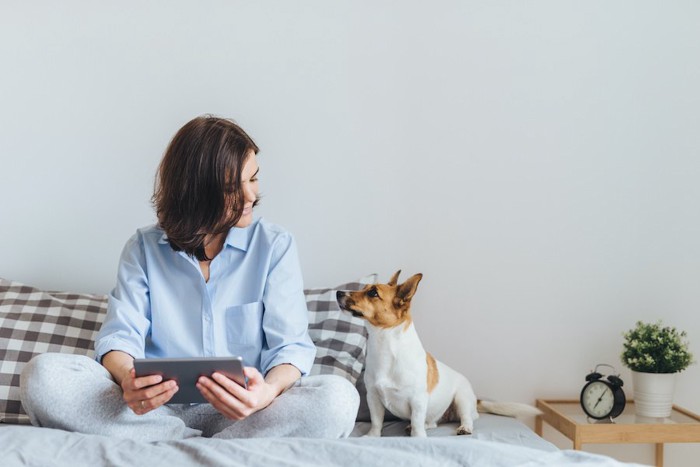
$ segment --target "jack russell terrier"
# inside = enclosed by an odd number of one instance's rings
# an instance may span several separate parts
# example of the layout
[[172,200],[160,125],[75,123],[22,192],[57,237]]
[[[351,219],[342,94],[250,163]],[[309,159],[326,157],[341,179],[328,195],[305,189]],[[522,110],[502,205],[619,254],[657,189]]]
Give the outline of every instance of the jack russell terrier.
[[410,305],[423,274],[417,274],[398,285],[399,269],[387,284],[368,285],[356,292],[337,291],[337,300],[341,309],[366,320],[368,332],[368,347],[365,369],[365,380],[372,427],[366,436],[380,436],[386,408],[398,417],[410,421],[411,436],[426,436],[426,428],[434,428],[440,422],[459,421],[457,435],[472,434],[474,421],[478,418],[478,411],[510,416],[540,414],[540,410],[525,404],[501,402],[478,401],[467,378],[436,359],[424,350],[411,318]]

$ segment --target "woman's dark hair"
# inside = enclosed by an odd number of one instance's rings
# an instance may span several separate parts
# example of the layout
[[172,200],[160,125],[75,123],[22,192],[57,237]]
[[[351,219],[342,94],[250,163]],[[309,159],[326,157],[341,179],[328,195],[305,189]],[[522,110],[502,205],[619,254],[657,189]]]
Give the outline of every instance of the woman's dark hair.
[[195,118],[186,124],[176,133],[165,152],[157,173],[152,201],[156,210],[159,225],[165,232],[171,247],[176,251],[181,251],[202,261],[210,260],[205,254],[204,239],[206,235],[227,232],[239,221],[245,202],[241,184],[242,169],[251,152],[257,154],[259,149],[252,139],[234,121],[207,115]]

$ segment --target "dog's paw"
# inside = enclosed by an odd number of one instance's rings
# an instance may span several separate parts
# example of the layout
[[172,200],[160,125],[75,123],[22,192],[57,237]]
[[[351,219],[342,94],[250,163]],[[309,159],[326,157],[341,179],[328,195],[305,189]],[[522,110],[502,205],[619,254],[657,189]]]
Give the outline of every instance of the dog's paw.
[[363,436],[368,437],[381,437],[381,429],[377,430],[373,429],[371,429]]
[[411,425],[410,424],[405,427],[405,432],[407,436],[418,437],[426,437],[427,435],[425,429],[423,429],[413,430]]
[[472,434],[472,429],[470,428],[465,427],[464,425],[460,425],[457,429],[456,434],[459,435],[468,435]]

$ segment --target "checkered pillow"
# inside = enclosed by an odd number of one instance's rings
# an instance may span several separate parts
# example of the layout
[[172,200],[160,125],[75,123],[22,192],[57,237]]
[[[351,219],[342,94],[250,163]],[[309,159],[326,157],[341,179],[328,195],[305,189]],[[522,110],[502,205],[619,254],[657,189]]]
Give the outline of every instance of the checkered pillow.
[[367,335],[363,320],[343,311],[338,307],[336,296],[337,290],[359,290],[367,284],[376,283],[377,275],[372,273],[356,282],[342,284],[334,288],[316,289],[308,289],[304,291],[309,312],[309,334],[317,348],[317,355],[309,375],[328,374],[335,374],[345,377],[355,385],[364,366]]
[[106,296],[42,291],[25,285],[0,278],[0,423],[28,423],[28,418],[21,406],[19,394],[19,376],[24,366],[33,356],[47,352],[58,352],[94,356],[94,339],[106,313],[107,303]]
[[[106,314],[107,297],[103,295],[80,294],[61,292],[47,292],[18,283],[0,278],[0,423],[30,423],[21,405],[19,394],[19,378],[24,365],[34,356],[46,352],[55,352],[94,356],[94,339]],[[370,275],[355,282],[341,285],[332,289],[310,289],[304,291],[309,311],[309,333],[317,348],[317,356],[310,374],[336,374],[344,376],[355,384],[363,368],[367,334],[362,320],[339,310],[335,294],[337,290],[358,290],[366,284],[376,282],[376,275]]]

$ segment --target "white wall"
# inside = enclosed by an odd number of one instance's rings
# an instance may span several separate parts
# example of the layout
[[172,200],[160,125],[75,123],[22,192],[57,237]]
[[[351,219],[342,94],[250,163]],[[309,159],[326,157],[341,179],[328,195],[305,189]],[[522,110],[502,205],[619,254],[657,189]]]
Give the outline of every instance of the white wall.
[[[296,233],[307,286],[331,285],[377,271],[386,279],[396,269],[424,274],[413,315],[426,346],[438,357],[467,374],[482,397],[533,402],[536,397],[577,397],[587,372],[599,361],[619,365],[622,332],[639,320],[662,319],[689,332],[694,353],[700,357],[700,183],[700,3],[689,1],[469,1],[321,1],[5,2],[0,3],[0,276],[47,288],[105,293],[112,287],[119,251],[136,228],[154,221],[149,202],[155,168],[171,136],[186,120],[209,112],[236,119],[259,142],[263,202],[259,213]],[[700,369],[697,364],[679,377],[677,403],[700,413]],[[688,465],[700,447],[667,447],[667,465]],[[621,450],[622,458],[651,462],[651,454],[637,447]],[[629,395],[632,377],[623,371]]]

